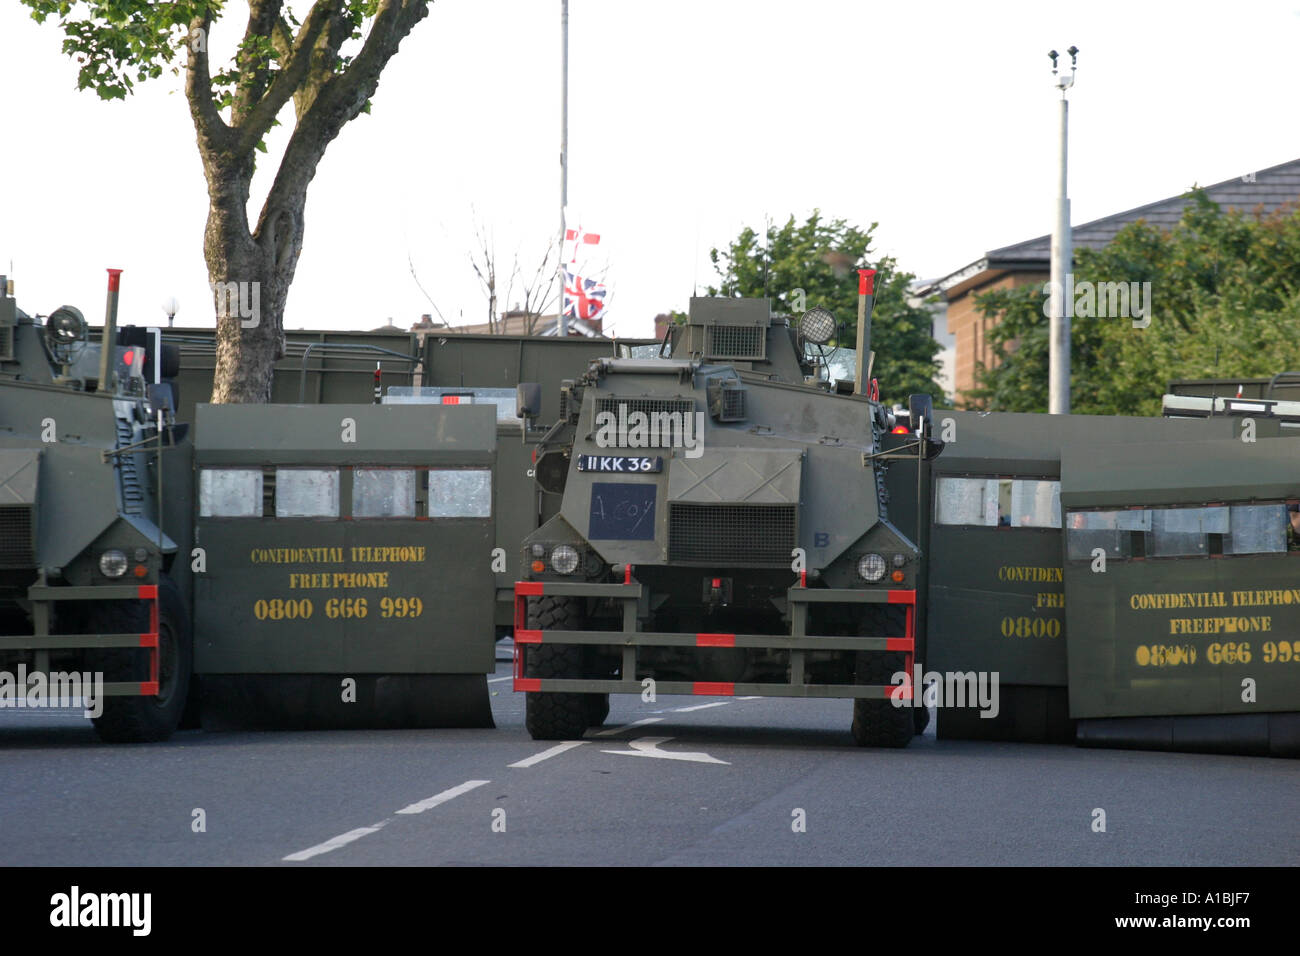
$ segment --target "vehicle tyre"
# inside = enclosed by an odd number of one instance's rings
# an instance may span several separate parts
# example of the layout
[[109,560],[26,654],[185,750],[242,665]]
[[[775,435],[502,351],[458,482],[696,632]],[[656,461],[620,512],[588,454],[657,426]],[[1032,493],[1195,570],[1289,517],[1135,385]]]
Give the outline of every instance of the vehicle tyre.
[[[588,702],[589,698],[597,695],[561,692],[527,692],[525,704],[525,726],[534,740],[571,740],[582,738],[594,714]],[[538,645],[529,645],[526,650],[525,676],[539,678],[576,677],[582,674],[583,654],[580,646],[542,643]],[[541,596],[528,599],[527,629],[581,630],[584,626],[585,615],[581,604],[576,598]]]
[[[161,575],[158,589],[159,669],[159,693],[156,697],[114,696],[103,698],[103,713],[93,721],[97,733],[104,742],[123,743],[166,741],[177,727],[185,710],[193,667],[193,646],[188,613],[179,589],[169,577]],[[126,601],[105,601],[87,606],[83,625],[87,633],[145,633],[149,628],[148,602]],[[93,650],[85,656],[91,670],[103,672],[105,682],[149,680],[149,655],[138,651],[114,648]]]
[[[887,697],[880,699],[855,699],[852,731],[856,744],[866,747],[907,747],[925,711],[909,706],[894,706],[894,702]],[[855,684],[891,687],[893,674],[905,669],[906,655],[897,652],[861,651],[855,655]],[[896,636],[904,632],[906,625],[905,610],[891,606],[866,609],[858,630],[860,636]]]
[[603,725],[609,714],[610,708],[609,694],[585,694],[586,702],[588,727],[599,727]]

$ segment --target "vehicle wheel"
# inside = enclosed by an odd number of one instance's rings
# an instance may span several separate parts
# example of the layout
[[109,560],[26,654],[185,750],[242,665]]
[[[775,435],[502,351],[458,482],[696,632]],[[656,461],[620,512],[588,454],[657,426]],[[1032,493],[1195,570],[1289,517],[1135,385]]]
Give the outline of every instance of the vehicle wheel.
[[[886,699],[855,699],[852,731],[856,744],[865,747],[906,747],[913,736],[915,718],[913,708],[906,706],[895,706],[893,700]],[[862,685],[890,685],[892,675],[903,668],[904,658],[903,654],[863,651],[856,655],[855,683]]]
[[609,714],[610,708],[609,694],[586,694],[587,717],[588,727],[599,727],[603,725]]
[[[918,715],[925,711],[907,706],[895,706],[893,700],[885,699],[855,699],[852,731],[856,744],[865,747],[906,747],[914,734],[915,722],[921,719]],[[893,674],[905,669],[906,656],[899,652],[859,651],[855,659],[855,684],[891,686]],[[864,618],[860,633],[864,636],[898,635],[904,632],[905,618],[902,608],[872,608]]]
[[[527,692],[525,707],[526,728],[534,740],[572,740],[581,738],[594,715],[587,700],[596,695],[550,692]],[[525,676],[538,678],[575,677],[582,673],[582,648],[576,645],[544,644],[527,646]],[[579,630],[583,628],[585,615],[579,600],[562,597],[542,596],[528,599],[527,625],[529,629]]]
[[[188,614],[179,589],[169,577],[162,575],[158,588],[159,635],[159,693],[156,697],[116,696],[103,698],[103,713],[92,721],[101,740],[114,743],[155,742],[166,740],[178,726],[186,704],[193,664],[193,648]],[[107,601],[88,605],[83,624],[87,633],[142,633],[148,630],[148,611],[146,602]],[[149,679],[149,654],[136,651],[115,648],[95,650],[86,655],[87,664],[94,670],[103,672],[105,682],[126,681],[144,681]]]

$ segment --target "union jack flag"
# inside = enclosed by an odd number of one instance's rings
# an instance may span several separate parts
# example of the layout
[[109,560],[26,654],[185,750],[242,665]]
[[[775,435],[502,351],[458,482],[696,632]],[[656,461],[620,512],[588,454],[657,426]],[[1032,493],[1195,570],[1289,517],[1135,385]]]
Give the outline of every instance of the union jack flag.
[[605,286],[596,280],[583,278],[565,269],[565,297],[564,312],[567,317],[591,320],[600,314],[604,307],[604,302],[607,290]]

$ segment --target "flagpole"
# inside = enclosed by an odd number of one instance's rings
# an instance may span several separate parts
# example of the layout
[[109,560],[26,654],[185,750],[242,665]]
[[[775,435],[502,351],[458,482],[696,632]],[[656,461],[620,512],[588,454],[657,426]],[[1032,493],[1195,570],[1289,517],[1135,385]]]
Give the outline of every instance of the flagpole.
[[559,283],[558,321],[559,337],[568,337],[568,325],[565,307],[565,287],[563,254],[566,231],[565,210],[567,203],[567,104],[568,82],[568,0],[561,0],[562,91],[561,99],[560,198],[560,222],[559,243],[557,259],[557,279]]

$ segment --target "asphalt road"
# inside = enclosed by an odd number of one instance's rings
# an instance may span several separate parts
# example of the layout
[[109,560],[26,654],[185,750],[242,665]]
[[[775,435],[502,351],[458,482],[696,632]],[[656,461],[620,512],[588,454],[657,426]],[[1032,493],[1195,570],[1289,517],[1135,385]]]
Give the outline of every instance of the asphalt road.
[[[848,731],[851,705],[844,701],[662,697],[653,704],[616,696],[607,725],[578,744],[534,743],[523,728],[523,695],[512,693],[504,663],[491,686],[497,730],[228,733],[181,732],[166,744],[110,747],[98,743],[88,721],[73,712],[0,710],[0,865],[267,865],[284,866],[573,864],[628,865],[760,864],[1263,865],[1300,864],[1300,762],[1278,759],[1092,750],[1042,745],[937,741],[932,730],[903,751],[872,751],[855,748]],[[1093,831],[1098,809],[1105,812],[1105,832]]]

